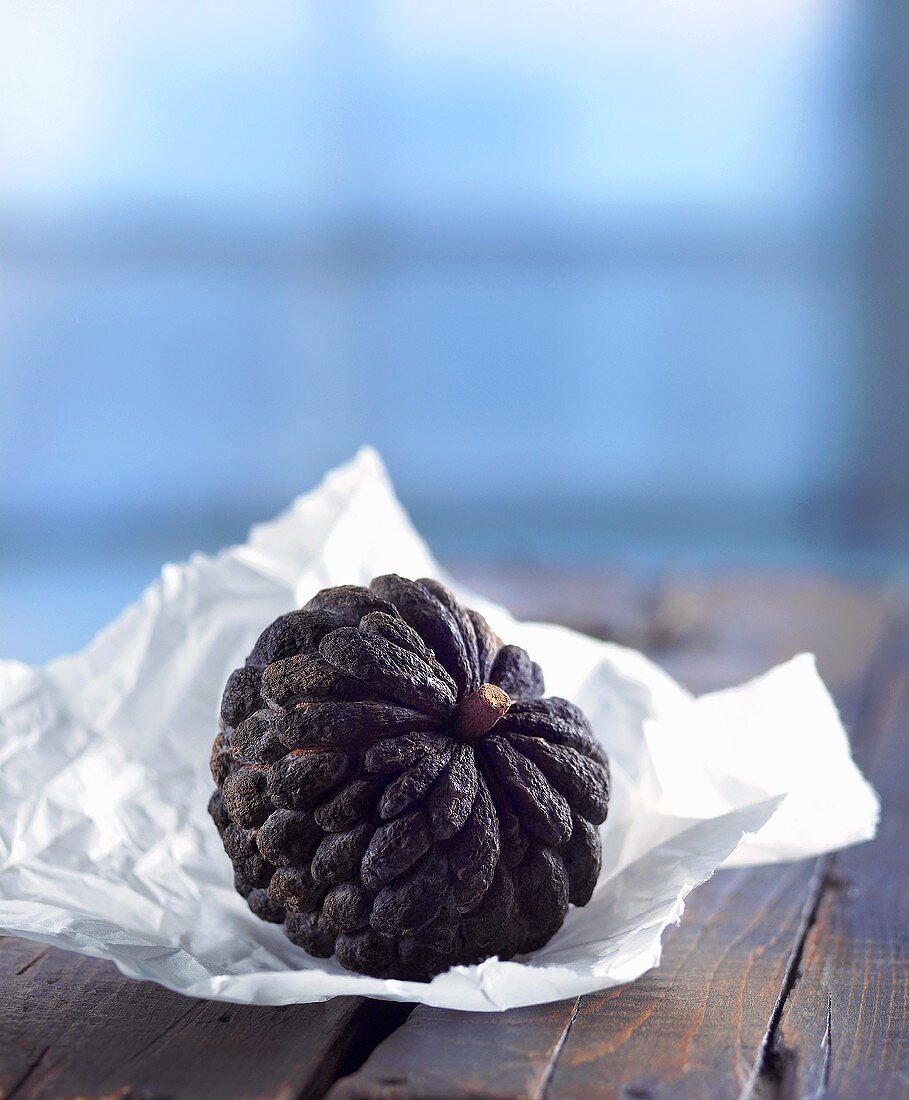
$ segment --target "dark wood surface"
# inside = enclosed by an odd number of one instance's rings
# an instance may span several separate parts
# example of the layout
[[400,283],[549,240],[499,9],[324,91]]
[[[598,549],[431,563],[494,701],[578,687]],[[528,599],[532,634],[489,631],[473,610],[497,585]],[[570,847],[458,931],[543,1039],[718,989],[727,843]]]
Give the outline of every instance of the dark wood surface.
[[909,624],[904,617],[893,625],[866,694],[865,735],[857,748],[857,758],[873,779],[882,800],[883,810],[879,834],[873,845],[843,851],[830,860],[815,919],[800,962],[799,977],[781,1010],[778,1034],[781,1072],[790,1079],[790,1091],[796,1095],[885,1096],[909,1097],[909,819]]
[[509,604],[521,616],[557,620],[646,649],[698,692],[738,682],[803,649],[812,649],[852,731],[857,757],[885,798],[880,839],[829,858],[778,867],[721,873],[692,894],[681,926],[667,937],[662,966],[631,985],[569,1001],[499,1014],[468,1014],[342,998],[323,1004],[278,1008],[255,1008],[196,1001],[121,976],[112,965],[11,938],[0,940],[0,1097],[193,1097],[317,1097],[410,1100],[450,1097],[554,1098],[619,1097],[906,1097],[909,1093],[907,950],[909,922],[909,798],[909,619],[897,594],[829,578],[797,576],[678,577],[653,581],[603,574],[560,576],[532,571],[467,575],[468,582]]
[[126,979],[111,964],[8,938],[0,952],[0,1094],[4,1097],[140,1097],[151,1100],[167,1097],[290,1097],[322,1095],[337,1076],[358,1035],[370,1027],[374,1003],[348,997],[321,1004],[265,1009],[189,999],[155,986]]

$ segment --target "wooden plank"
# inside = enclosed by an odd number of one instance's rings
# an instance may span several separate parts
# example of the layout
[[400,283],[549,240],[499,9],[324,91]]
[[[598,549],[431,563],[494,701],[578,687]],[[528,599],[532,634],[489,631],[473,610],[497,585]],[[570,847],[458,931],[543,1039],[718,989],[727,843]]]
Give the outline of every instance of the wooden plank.
[[574,1100],[589,1097],[736,1097],[748,1080],[786,974],[788,962],[803,930],[805,900],[811,889],[812,864],[802,863],[785,867],[725,873],[694,894],[679,932],[668,939],[661,966],[632,985],[581,999],[578,1013],[555,1066],[546,1097]]
[[[40,1045],[30,1043],[24,1027],[28,1003],[13,995],[14,989],[20,984],[17,980],[43,959],[50,949],[45,945],[13,938],[0,938],[0,1097],[7,1098],[26,1077],[44,1049]],[[20,985],[26,985],[26,979]]]
[[356,1052],[355,1047],[371,1031],[386,1034],[389,1026],[376,1020],[375,1004],[358,998],[339,998],[323,1004],[268,1008],[192,1000],[152,984],[125,979],[112,964],[16,939],[0,940],[0,1098],[152,1097],[193,1099],[320,1096]]
[[575,1002],[565,1001],[494,1015],[454,1011],[418,1006],[408,1021],[375,1050],[361,1071],[339,1081],[328,1094],[331,1100],[453,1100],[469,1097],[500,1100],[542,1096],[552,1065],[576,1008]]
[[865,708],[871,738],[861,746],[868,773],[882,797],[883,812],[879,835],[873,843],[836,854],[830,862],[824,890],[800,960],[800,974],[782,1010],[778,1027],[770,1037],[769,1064],[789,1096],[904,1098],[909,1095],[909,866],[906,853],[909,813],[909,618],[896,623],[872,681]]
[[[402,1028],[376,1050],[359,1072],[334,1086],[331,1099],[435,1100],[466,1095],[480,1097],[577,1097],[736,1096],[748,1084],[780,996],[804,937],[818,887],[815,864],[810,863],[720,875],[693,894],[683,923],[667,943],[662,967],[629,986],[557,1005],[481,1017],[418,1007]],[[653,602],[652,642],[661,644],[664,663],[702,691],[740,680],[804,649],[817,649],[821,667],[846,709],[857,696],[883,615],[879,593],[826,581],[751,578],[708,585],[695,580],[663,585]],[[512,1039],[526,1029],[524,1043]]]
[[879,640],[889,602],[880,588],[823,575],[758,574],[738,573],[710,579],[699,576],[680,576],[665,580],[654,603],[649,651],[682,682],[698,693],[729,686],[807,650],[816,653],[819,670],[843,708],[848,708]]

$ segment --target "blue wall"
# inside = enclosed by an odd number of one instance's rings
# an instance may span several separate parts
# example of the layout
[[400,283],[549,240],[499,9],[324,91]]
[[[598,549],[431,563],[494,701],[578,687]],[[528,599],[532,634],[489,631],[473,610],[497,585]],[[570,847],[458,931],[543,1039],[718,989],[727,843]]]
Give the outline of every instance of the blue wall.
[[159,3],[21,5],[0,13],[0,465],[0,561],[11,606],[32,608],[47,588],[33,570],[78,568],[96,584],[98,563],[124,570],[131,588],[156,559],[239,536],[247,523],[268,514],[366,441],[382,450],[405,500],[449,554],[605,558],[619,551],[616,523],[667,537],[681,514],[715,546],[836,537],[836,506],[854,480],[868,426],[858,250],[867,183],[863,96],[865,33],[858,8],[824,1],[576,5],[387,3]]

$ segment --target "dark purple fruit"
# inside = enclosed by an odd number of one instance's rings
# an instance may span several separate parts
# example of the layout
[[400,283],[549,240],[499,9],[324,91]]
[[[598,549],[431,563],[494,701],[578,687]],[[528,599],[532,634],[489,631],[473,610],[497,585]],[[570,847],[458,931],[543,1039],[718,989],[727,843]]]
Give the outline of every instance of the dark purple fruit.
[[437,580],[377,577],[368,588],[350,585],[322,590],[302,609],[281,616],[262,633],[244,665],[227,679],[210,765],[217,788],[208,806],[234,868],[236,887],[260,919],[282,923],[290,940],[318,958],[334,955],[346,968],[381,977],[427,981],[447,967],[539,949],[561,927],[569,904],[584,905],[594,890],[602,861],[598,827],[606,818],[609,798],[609,765],[582,712],[567,700],[545,697],[542,671],[522,648],[503,644],[478,613],[468,610]]

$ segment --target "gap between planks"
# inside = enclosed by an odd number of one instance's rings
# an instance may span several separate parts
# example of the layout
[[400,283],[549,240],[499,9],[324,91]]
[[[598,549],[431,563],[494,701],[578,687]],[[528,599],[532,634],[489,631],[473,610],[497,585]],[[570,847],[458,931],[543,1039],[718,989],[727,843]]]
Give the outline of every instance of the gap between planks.
[[[831,856],[825,856],[818,859],[807,892],[795,941],[786,966],[780,990],[750,1073],[741,1092],[739,1100],[755,1100],[759,1086],[765,1091],[769,1084],[777,1094],[783,1091],[786,1078],[786,1053],[778,1046],[778,1031],[786,1003],[798,979],[800,966],[808,936],[817,919],[819,908],[825,892],[831,885],[830,872]],[[829,1025],[829,1007],[828,1003],[828,1029]]]
[[34,957],[32,958],[16,971],[16,976],[21,976],[38,963],[48,954],[52,947],[48,946],[36,953]]
[[546,1100],[550,1083],[554,1074],[558,1059],[568,1037],[570,1031],[576,1020],[579,1013],[582,999],[580,995],[576,998],[572,1012],[550,1055],[548,1063],[542,1075],[537,1089],[532,1100]]
[[[738,1100],[757,1100],[768,1095],[784,1099],[794,1094],[793,1068],[799,1052],[784,1047],[780,1039],[780,1027],[786,1007],[800,977],[800,968],[810,933],[817,922],[824,895],[840,887],[834,868],[835,852],[818,858],[807,894],[795,943],[787,964],[780,991],[752,1069]],[[909,633],[909,615],[902,600],[893,599],[878,640],[864,673],[854,714],[853,731],[864,734],[858,745],[860,761],[866,774],[870,772],[880,731],[876,730],[870,739],[868,729],[874,725],[875,689],[882,675],[890,671],[885,657],[895,637]],[[817,1089],[807,1100],[822,1100],[828,1089],[833,1052],[832,1015],[832,998],[828,993],[825,1011],[826,1015],[822,1042],[824,1054],[821,1074]]]
[[44,1060],[51,1048],[51,1043],[41,1048],[34,1058],[25,1068],[22,1074],[9,1091],[4,1094],[4,1100],[10,1100],[19,1093]]

